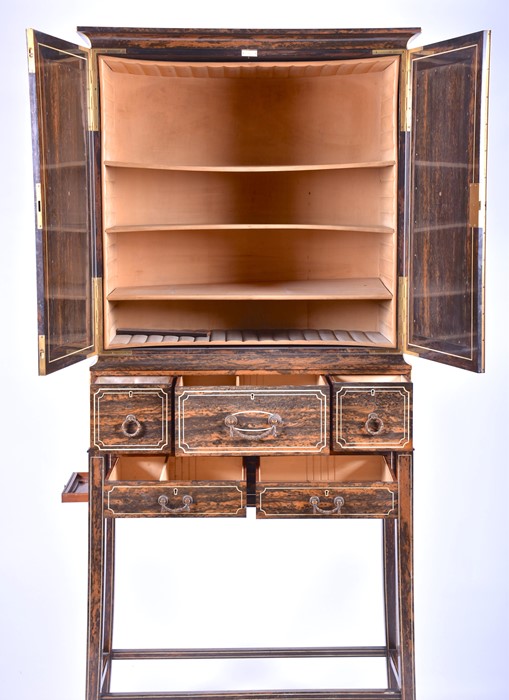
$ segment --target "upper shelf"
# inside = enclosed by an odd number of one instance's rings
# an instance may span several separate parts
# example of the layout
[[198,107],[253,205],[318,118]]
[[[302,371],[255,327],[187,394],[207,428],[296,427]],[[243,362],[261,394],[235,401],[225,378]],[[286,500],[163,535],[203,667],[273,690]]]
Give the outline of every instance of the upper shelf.
[[160,170],[215,172],[287,172],[299,171],[365,169],[390,167],[395,165],[396,161],[392,160],[361,162],[335,163],[301,164],[234,165],[194,165],[157,163],[141,164],[137,162],[129,162],[105,160],[104,165],[108,167],[116,168]]
[[118,287],[108,294],[108,301],[185,300],[272,300],[278,301],[319,300],[392,300],[392,294],[379,278],[356,278],[352,279],[329,279],[244,283],[188,284]]

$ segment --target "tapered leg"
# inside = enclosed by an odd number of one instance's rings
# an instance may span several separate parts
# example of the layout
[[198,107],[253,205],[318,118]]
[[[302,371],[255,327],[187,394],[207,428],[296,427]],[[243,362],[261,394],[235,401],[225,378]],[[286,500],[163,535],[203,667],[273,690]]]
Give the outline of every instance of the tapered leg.
[[399,650],[401,673],[402,700],[415,700],[415,695],[413,602],[413,518],[412,503],[413,499],[412,478],[412,455],[400,455],[398,459],[399,494],[399,505],[397,537],[399,591]]
[[104,597],[103,644],[104,655],[103,660],[106,665],[104,672],[102,686],[102,692],[107,692],[110,690],[111,676],[111,657],[113,634],[114,589],[115,557],[115,521],[112,517],[105,520],[105,564]]
[[103,609],[105,570],[105,554],[103,499],[103,485],[105,465],[105,456],[91,456],[89,462],[89,576],[88,599],[88,623],[86,700],[98,700],[101,684],[103,648]]
[[397,520],[386,518],[383,522],[384,583],[385,595],[385,610],[388,689],[399,689],[401,680],[401,669],[399,655],[399,614],[397,536]]

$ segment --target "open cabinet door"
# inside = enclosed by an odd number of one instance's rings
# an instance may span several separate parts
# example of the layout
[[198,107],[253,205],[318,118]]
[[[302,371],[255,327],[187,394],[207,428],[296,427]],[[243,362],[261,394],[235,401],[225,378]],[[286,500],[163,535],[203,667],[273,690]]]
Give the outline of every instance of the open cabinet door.
[[411,122],[408,200],[410,204],[407,232],[408,310],[407,350],[433,360],[478,372],[484,370],[484,286],[485,184],[489,37],[487,31],[428,46],[411,53],[412,118]]
[[27,34],[33,143],[35,196],[39,353],[39,374],[46,374],[79,361],[94,351],[94,330],[93,281],[95,264],[91,186],[91,134],[88,127],[88,99],[87,95],[88,65],[87,50],[29,29]]

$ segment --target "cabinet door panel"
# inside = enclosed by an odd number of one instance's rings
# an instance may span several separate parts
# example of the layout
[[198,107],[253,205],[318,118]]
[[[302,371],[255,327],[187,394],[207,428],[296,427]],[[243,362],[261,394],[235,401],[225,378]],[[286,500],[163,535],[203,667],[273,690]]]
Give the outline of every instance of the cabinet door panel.
[[94,265],[90,189],[90,133],[87,126],[88,114],[87,90],[88,62],[86,50],[29,29],[28,38],[30,94],[31,100],[36,220],[39,357],[39,372],[46,374],[78,361],[91,354],[94,348],[94,326],[92,278]]
[[412,114],[409,186],[410,204],[408,234],[408,350],[433,360],[476,371],[483,371],[484,241],[485,178],[487,95],[487,72],[489,37],[488,33],[480,33],[426,47],[412,54]]

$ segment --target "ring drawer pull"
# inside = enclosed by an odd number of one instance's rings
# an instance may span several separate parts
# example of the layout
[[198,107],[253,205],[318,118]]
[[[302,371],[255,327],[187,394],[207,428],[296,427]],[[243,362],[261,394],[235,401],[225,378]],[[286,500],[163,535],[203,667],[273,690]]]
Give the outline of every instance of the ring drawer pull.
[[382,419],[375,413],[370,413],[366,422],[365,425],[366,430],[369,434],[374,436],[379,435],[383,432],[384,428],[384,423]]
[[124,435],[129,438],[134,438],[140,435],[143,429],[143,427],[139,420],[132,414],[128,414],[123,422],[121,426],[121,430]]
[[313,514],[320,514],[324,515],[341,514],[341,509],[344,505],[345,502],[343,497],[339,496],[335,497],[333,502],[335,507],[329,510],[322,509],[319,505],[321,499],[317,496],[311,496],[309,502],[313,509]]
[[[241,412],[227,415],[224,420],[225,425],[229,428],[230,438],[238,437],[249,440],[258,440],[271,436],[278,437],[277,429],[283,425],[283,420],[279,414],[275,413],[270,413],[263,411],[249,411],[247,412]],[[238,427],[238,415],[251,415],[253,414],[260,414],[267,417],[267,427],[257,428],[244,428]]]
[[167,506],[169,500],[167,496],[163,495],[158,497],[158,502],[161,507],[161,513],[166,513],[164,512],[173,513],[190,512],[190,507],[193,503],[193,499],[191,495],[182,495],[182,501],[183,505],[175,508],[171,508]]

